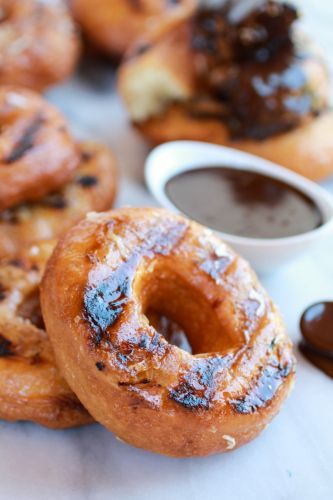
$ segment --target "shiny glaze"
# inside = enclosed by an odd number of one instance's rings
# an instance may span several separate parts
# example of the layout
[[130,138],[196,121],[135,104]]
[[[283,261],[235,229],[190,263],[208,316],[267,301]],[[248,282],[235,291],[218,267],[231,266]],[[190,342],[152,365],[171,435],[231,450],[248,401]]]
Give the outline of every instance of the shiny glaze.
[[277,179],[255,172],[221,166],[213,166],[208,168],[200,168],[186,171],[171,178],[166,184],[165,191],[167,195],[177,208],[199,222],[221,232],[242,236],[257,238],[277,238],[291,236],[313,230],[323,224],[323,218],[318,208],[313,201],[300,191]]
[[[288,392],[293,379],[294,363],[289,340],[274,307],[245,262],[208,230],[186,219],[162,210],[133,208],[93,215],[76,227],[60,244],[49,264],[42,287],[43,315],[60,363],[79,397],[95,418],[130,443],[167,454],[182,456],[205,454],[228,449],[228,440],[222,436],[234,432],[235,447],[255,437],[272,417]],[[169,343],[144,315],[149,309],[168,317],[187,333],[193,355]],[[61,276],[66,276],[65,285],[66,293],[60,294]]]
[[[314,115],[320,111],[313,92],[310,88],[304,66],[307,55],[296,50],[292,38],[291,27],[297,16],[296,10],[289,4],[269,1],[254,10],[244,19],[237,24],[233,24],[228,18],[228,6],[217,10],[203,10],[193,19],[192,42],[197,64],[199,96],[189,104],[188,108],[190,113],[198,117],[220,119],[226,123],[233,138],[246,137],[260,140],[292,129],[299,125],[304,118]],[[209,104],[209,98],[215,101]]]
[[333,302],[321,302],[313,305],[306,309],[302,316],[300,324],[303,340],[300,344],[300,348],[302,352],[312,363],[333,378]]
[[[90,325],[90,337],[93,343],[103,354],[97,361],[121,371],[120,385],[152,384],[152,380],[146,378],[147,367],[143,370],[144,378],[141,373],[136,374],[131,367],[144,362],[153,365],[159,364],[160,357],[173,356],[174,348],[152,326],[142,329],[140,325],[141,319],[131,312],[133,305],[133,289],[135,277],[144,261],[153,262],[161,256],[174,260],[177,266],[182,254],[188,255],[188,233],[191,229],[185,221],[166,220],[163,225],[154,224],[154,219],[144,227],[138,226],[131,229],[131,233],[138,234],[131,256],[123,261],[121,257],[118,267],[110,273],[109,264],[105,265],[112,252],[112,240],[103,259],[89,256],[94,263],[90,272],[84,296],[85,317]],[[187,408],[192,410],[209,409],[218,389],[217,379],[236,362],[239,352],[237,348],[232,356],[219,353],[187,361],[183,367],[179,367],[180,377],[177,385],[168,390],[168,397]],[[231,406],[236,411],[243,413],[252,412],[270,401],[285,377],[289,375],[292,369],[292,363],[278,362],[276,356],[276,347],[273,342],[267,367],[268,373],[272,362],[274,366],[274,375],[265,377],[265,372],[248,392],[241,396],[237,405],[237,397],[232,398]],[[217,283],[217,289],[223,286],[223,277],[231,263],[231,256],[225,247],[222,255],[214,255],[214,247],[209,251],[210,246],[209,237],[204,244],[201,240],[196,249],[194,242],[192,250],[197,252],[196,263],[203,273]],[[265,307],[262,295],[254,290],[249,290],[249,296],[240,306],[241,313],[244,317],[242,330],[231,334],[235,336],[245,336],[242,342],[247,342],[259,326]],[[124,238],[123,230],[125,222],[116,220],[108,225],[108,231],[120,239]],[[258,397],[258,392],[264,393],[268,386],[273,387],[270,397],[262,398]],[[164,312],[166,306],[158,300],[160,312]],[[149,294],[150,283],[145,284],[145,294]],[[142,299],[150,304],[154,297]],[[119,327],[126,320],[126,329]],[[272,386],[272,380],[275,376],[277,383]],[[201,352],[205,352],[205,346],[201,345]],[[221,339],[221,351],[225,342]],[[217,300],[215,307],[221,306]],[[97,237],[100,242],[102,235]],[[103,234],[106,228],[101,228]],[[219,344],[218,337],[215,343]],[[137,290],[136,295],[141,295]]]
[[70,180],[79,162],[79,158],[76,143],[70,136],[66,122],[60,112],[44,100],[36,93],[20,87],[3,85],[0,91],[0,110],[2,150],[0,156],[0,210],[4,210],[18,204],[38,199],[57,189]]

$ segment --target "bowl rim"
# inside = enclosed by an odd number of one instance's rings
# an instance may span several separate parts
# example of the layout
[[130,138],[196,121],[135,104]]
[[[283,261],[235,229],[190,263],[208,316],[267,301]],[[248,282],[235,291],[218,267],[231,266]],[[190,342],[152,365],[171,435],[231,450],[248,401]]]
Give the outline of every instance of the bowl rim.
[[[324,220],[320,226],[310,231],[291,236],[276,238],[254,238],[226,233],[207,226],[210,229],[220,235],[223,239],[231,244],[240,246],[276,248],[282,246],[305,243],[316,239],[333,230],[333,196],[326,190],[318,184],[284,167],[258,156],[232,148],[205,142],[179,140],[162,144],[152,149],[146,159],[145,166],[145,180],[149,190],[154,197],[162,206],[190,218],[189,215],[181,211],[168,197],[165,190],[165,186],[169,179],[183,172],[198,168],[221,167],[226,166],[237,169],[247,170],[264,174],[269,177],[281,180],[308,196],[314,202],[321,212]],[[206,158],[216,157],[215,161]],[[168,161],[162,161],[164,156]],[[236,163],[229,164],[230,160]]]

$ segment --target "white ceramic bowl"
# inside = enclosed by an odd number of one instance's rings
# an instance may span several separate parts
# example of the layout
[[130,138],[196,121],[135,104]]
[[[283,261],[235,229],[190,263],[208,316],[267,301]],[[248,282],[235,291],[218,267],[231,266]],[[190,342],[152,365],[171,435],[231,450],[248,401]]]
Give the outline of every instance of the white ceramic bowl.
[[282,167],[256,156],[245,153],[234,149],[201,142],[189,141],[175,141],[156,147],[149,155],[146,161],[145,172],[146,182],[150,191],[160,204],[164,207],[179,213],[181,212],[166,195],[165,186],[168,180],[179,173],[196,168],[224,165],[230,167],[262,173],[281,180],[296,188],[311,198],[322,212],[324,222],[320,227],[305,233],[289,237],[270,239],[248,238],[220,232],[220,236],[248,260],[258,272],[268,272],[274,270],[278,266],[303,253],[315,244],[323,240],[329,233],[333,234],[333,197],[323,188],[309,180]]

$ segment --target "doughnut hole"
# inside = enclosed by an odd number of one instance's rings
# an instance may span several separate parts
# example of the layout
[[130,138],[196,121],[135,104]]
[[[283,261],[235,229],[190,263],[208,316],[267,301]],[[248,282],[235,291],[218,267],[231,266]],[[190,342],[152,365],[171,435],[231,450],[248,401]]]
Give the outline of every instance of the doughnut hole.
[[150,324],[159,334],[163,335],[168,342],[178,347],[187,352],[192,353],[192,348],[188,339],[187,335],[183,329],[175,322],[171,320],[168,316],[160,314],[152,309],[148,309],[145,314]]
[[[138,298],[138,303],[141,303],[141,312],[155,329],[165,336],[169,343],[173,343],[195,355],[208,353],[225,351],[235,347],[235,341],[234,332],[229,330],[228,323],[224,324],[221,320],[221,316],[217,312],[203,287],[196,286],[190,281],[191,273],[188,280],[182,272],[178,262],[166,262],[162,259],[157,258],[150,265],[147,271],[142,271],[137,274],[133,289]],[[182,332],[181,339],[185,342],[181,345],[173,340],[173,336],[165,332],[165,328],[161,328],[161,320],[174,330]]]

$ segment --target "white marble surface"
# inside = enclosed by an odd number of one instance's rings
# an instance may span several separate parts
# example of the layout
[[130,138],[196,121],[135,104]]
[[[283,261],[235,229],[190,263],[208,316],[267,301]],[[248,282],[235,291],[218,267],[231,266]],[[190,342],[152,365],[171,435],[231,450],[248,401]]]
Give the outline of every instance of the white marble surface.
[[[113,435],[98,425],[67,431],[49,431],[27,423],[15,424],[0,422],[0,499],[68,500],[145,499],[163,500],[228,499],[311,500],[315,498],[326,500],[333,499],[333,381],[311,365],[298,353],[298,370],[296,387],[280,414],[259,438],[247,446],[230,454],[200,459],[170,459],[132,448],[117,441]],[[67,84],[52,91],[49,97],[65,111],[78,136],[95,138],[108,144],[115,150],[121,170],[122,183],[117,205],[145,205],[154,203],[146,191],[142,178],[143,163],[147,149],[144,143],[128,126],[123,108],[116,95],[108,89],[98,90],[81,77],[77,77]],[[333,298],[333,237],[311,253],[264,278],[264,283],[282,311],[292,338],[296,344],[299,338],[298,319],[304,307],[318,299]],[[316,31],[328,56],[332,55],[333,39],[331,31],[333,12],[331,0],[326,1],[304,0],[303,4],[307,15],[305,22],[309,28]],[[333,181],[325,185],[333,192]]]

